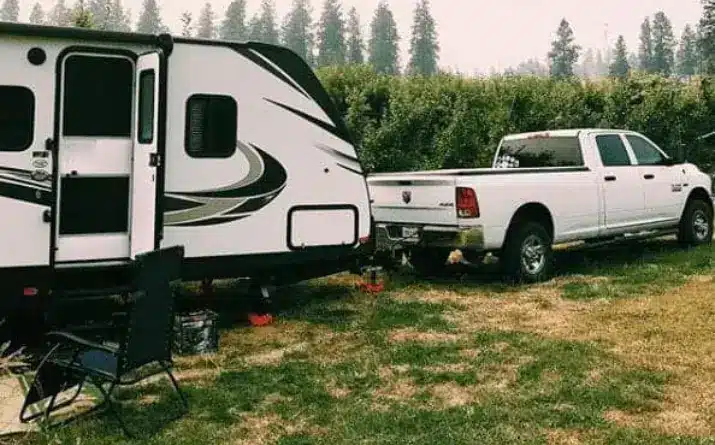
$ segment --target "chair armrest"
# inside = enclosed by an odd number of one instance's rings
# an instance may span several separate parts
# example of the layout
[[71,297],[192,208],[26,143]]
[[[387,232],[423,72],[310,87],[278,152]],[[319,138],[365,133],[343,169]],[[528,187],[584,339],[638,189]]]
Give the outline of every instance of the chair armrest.
[[58,331],[51,331],[46,334],[46,337],[55,338],[62,340],[68,341],[77,345],[82,346],[88,348],[101,350],[113,354],[117,352],[117,348],[111,347],[111,346],[98,343],[85,339],[70,333]]

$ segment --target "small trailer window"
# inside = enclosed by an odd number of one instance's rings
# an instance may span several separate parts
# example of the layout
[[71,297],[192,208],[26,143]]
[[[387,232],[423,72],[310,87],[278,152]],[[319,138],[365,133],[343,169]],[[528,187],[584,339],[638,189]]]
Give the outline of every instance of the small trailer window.
[[154,128],[154,107],[155,85],[155,74],[154,70],[145,70],[140,73],[139,80],[139,104],[138,127],[138,141],[142,144],[149,144],[153,142]]
[[34,123],[35,97],[31,90],[24,87],[16,86],[0,86],[0,151],[22,151],[30,147],[34,138]]
[[185,149],[189,156],[196,158],[226,158],[232,156],[236,149],[237,119],[237,103],[231,96],[211,95],[192,95],[187,102],[186,120]]

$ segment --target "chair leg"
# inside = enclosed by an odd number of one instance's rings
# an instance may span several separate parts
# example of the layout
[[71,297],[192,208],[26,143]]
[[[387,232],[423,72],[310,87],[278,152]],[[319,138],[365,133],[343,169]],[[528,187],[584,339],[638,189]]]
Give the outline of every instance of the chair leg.
[[168,365],[164,363],[160,364],[170,379],[175,390],[179,396],[185,409],[188,410],[189,406],[188,405],[188,401],[185,395],[181,390],[179,386]]
[[112,382],[108,390],[105,390],[100,381],[94,384],[99,390],[102,394],[104,398],[102,405],[106,403],[108,411],[112,414],[119,424],[125,435],[129,438],[135,438],[135,435],[130,431],[121,417],[117,411],[111,399],[111,395],[117,384],[113,383]]

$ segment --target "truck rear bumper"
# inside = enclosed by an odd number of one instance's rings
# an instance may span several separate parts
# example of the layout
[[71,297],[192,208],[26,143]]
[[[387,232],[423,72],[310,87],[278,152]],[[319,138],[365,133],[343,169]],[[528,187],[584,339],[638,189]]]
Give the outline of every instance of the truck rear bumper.
[[414,246],[435,247],[480,251],[484,250],[484,230],[482,226],[459,227],[455,226],[432,226],[428,225],[420,226],[405,224],[376,223],[375,228],[376,249],[380,251],[385,250],[391,250]]

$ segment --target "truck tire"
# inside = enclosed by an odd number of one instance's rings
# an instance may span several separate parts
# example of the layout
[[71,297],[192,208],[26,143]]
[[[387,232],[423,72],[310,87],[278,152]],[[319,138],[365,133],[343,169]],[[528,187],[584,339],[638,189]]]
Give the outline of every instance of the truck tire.
[[418,276],[424,277],[431,276],[439,276],[446,270],[446,262],[448,254],[444,249],[416,248],[412,248],[409,253],[409,262],[412,267]]
[[522,222],[510,230],[503,249],[501,258],[502,268],[506,278],[521,283],[533,283],[547,280],[551,275],[553,267],[553,260],[552,239],[543,225],[535,222]]
[[678,241],[681,245],[688,246],[697,246],[711,243],[713,236],[713,214],[708,204],[701,199],[692,199],[687,203],[680,222],[678,234]]

